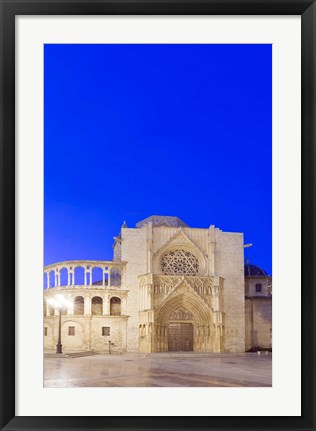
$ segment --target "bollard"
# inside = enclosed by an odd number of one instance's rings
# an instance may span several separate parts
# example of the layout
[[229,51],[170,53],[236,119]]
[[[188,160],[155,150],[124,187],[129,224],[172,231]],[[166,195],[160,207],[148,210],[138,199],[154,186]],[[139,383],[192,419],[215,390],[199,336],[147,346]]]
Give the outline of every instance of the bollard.
[[114,346],[114,342],[113,344],[110,340],[108,341],[109,345],[109,354],[111,354],[111,346]]

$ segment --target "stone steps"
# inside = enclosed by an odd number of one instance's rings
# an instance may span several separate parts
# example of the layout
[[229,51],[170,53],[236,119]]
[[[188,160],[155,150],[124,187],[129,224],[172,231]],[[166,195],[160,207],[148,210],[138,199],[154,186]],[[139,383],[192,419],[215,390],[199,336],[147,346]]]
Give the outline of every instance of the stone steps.
[[80,352],[66,353],[67,357],[76,358],[80,357],[89,356],[98,355],[99,353],[91,351],[82,351],[84,352]]
[[56,353],[45,353],[44,356],[46,358],[77,358],[87,356],[91,356],[100,354],[98,352],[88,351],[83,351],[81,352],[75,352],[58,354]]

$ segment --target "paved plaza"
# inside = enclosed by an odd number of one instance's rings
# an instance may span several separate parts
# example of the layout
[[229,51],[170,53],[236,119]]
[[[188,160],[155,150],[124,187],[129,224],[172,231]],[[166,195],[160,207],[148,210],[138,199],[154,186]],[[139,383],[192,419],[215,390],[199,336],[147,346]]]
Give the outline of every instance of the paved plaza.
[[267,387],[272,386],[272,353],[242,353],[238,354],[226,353],[187,353],[158,353],[144,354],[138,353],[116,354],[101,354],[85,356],[74,355],[58,357],[53,354],[46,354],[44,361],[44,386],[52,388],[71,387]]

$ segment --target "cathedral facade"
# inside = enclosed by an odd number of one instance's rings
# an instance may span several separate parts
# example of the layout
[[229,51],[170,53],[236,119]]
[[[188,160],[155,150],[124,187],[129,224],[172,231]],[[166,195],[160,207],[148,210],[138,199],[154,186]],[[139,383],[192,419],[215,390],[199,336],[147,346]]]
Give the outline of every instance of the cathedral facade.
[[[271,298],[271,278],[261,269],[248,263],[244,266],[244,241],[242,233],[224,232],[212,225],[208,228],[192,228],[176,217],[152,216],[137,223],[135,228],[128,228],[124,223],[118,236],[114,238],[114,255],[112,261],[68,261],[54,264],[44,267],[44,349],[54,349],[57,343],[60,313],[61,340],[65,350],[75,350],[131,352],[156,352],[179,351],[214,352],[243,352],[252,348],[271,348],[272,327]],[[68,306],[59,310],[53,306],[53,298],[63,297]]]

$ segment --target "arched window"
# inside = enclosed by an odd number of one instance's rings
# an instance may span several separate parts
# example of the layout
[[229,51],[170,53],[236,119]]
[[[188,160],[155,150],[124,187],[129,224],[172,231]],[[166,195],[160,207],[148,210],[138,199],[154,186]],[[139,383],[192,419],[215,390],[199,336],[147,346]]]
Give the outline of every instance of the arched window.
[[44,280],[43,278],[44,284],[44,289],[47,289],[48,287],[48,276],[46,272],[44,272]]
[[102,315],[103,301],[101,297],[93,297],[92,300],[92,315]]
[[117,287],[121,286],[121,270],[118,268],[112,268],[110,272],[111,286]]
[[110,301],[110,315],[121,315],[121,299],[117,297],[112,297]]
[[74,271],[74,280],[73,284],[76,285],[83,285],[85,284],[84,275],[84,268],[82,267],[76,267]]
[[55,287],[55,271],[53,270],[49,272],[49,283],[50,287]]
[[102,268],[98,267],[96,267],[92,269],[92,284],[95,285],[103,285],[103,272]]
[[67,268],[62,268],[60,271],[60,286],[67,286],[68,284],[68,272]]
[[65,307],[64,306],[61,310],[61,315],[66,315],[67,313],[67,308]]
[[84,298],[81,296],[76,296],[74,302],[74,314],[77,315],[83,315],[84,313]]
[[55,309],[52,307],[50,307],[49,311],[49,315],[52,316],[56,315],[55,314]]

